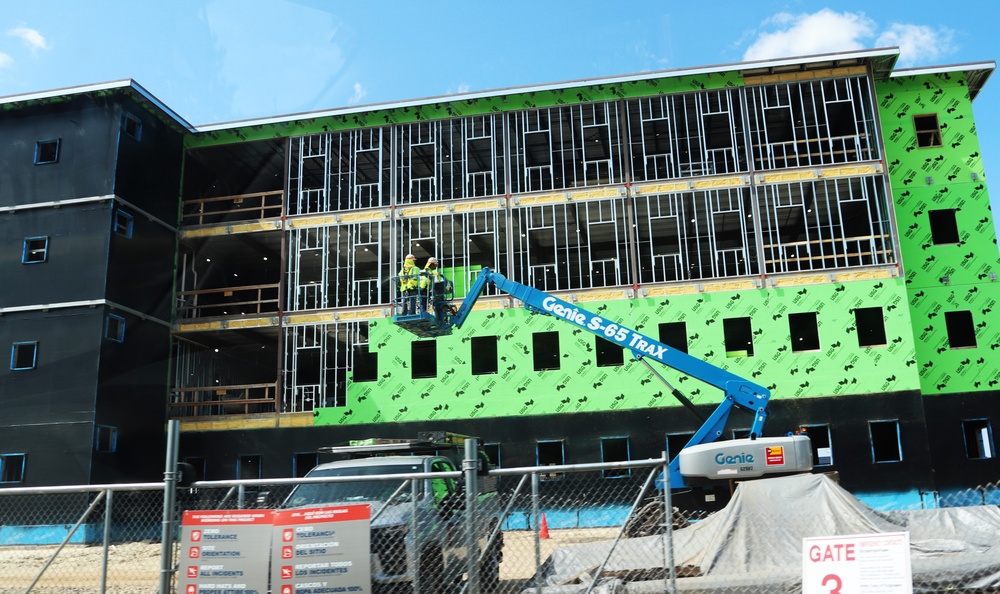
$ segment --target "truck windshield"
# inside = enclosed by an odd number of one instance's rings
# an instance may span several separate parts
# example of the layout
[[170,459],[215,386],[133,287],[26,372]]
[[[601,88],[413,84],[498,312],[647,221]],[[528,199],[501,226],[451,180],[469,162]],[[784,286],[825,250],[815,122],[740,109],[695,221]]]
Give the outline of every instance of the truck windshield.
[[[338,503],[367,502],[386,502],[392,494],[403,483],[402,479],[375,481],[342,482],[322,484],[303,484],[295,488],[285,503],[285,507],[296,507]],[[370,466],[317,469],[306,475],[310,478],[319,477],[364,476],[413,473],[420,473],[424,471],[421,464],[400,464],[381,466],[375,465]],[[396,498],[394,502],[411,501],[411,488],[406,488]]]

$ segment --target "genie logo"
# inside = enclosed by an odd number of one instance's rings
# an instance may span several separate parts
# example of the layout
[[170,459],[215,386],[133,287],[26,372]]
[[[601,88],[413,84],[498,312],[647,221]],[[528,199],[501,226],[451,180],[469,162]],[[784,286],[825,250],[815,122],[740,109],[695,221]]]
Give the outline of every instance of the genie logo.
[[715,456],[715,462],[719,465],[748,464],[754,464],[754,458],[753,454],[746,453],[742,453],[734,455],[727,455],[723,453],[720,453]]

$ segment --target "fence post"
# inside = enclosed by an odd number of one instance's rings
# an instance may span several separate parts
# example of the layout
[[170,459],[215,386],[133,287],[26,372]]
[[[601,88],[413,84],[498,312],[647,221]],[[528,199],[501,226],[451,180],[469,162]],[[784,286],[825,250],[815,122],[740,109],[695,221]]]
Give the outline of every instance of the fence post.
[[477,545],[476,512],[476,502],[478,494],[478,468],[479,460],[477,439],[468,437],[465,441],[465,447],[463,464],[465,487],[465,515],[467,558],[468,586],[466,592],[473,594],[479,594],[479,554]]
[[164,474],[164,504],[162,518],[161,545],[161,569],[159,594],[169,594],[173,569],[173,560],[172,556],[175,513],[178,453],[179,421],[174,419],[168,421],[167,432],[166,462]]
[[106,592],[108,562],[111,526],[113,495],[114,491],[109,489],[106,496],[104,526],[103,539],[102,562],[100,584],[100,593]]
[[665,562],[668,573],[666,577],[665,586],[669,587],[669,592],[676,593],[676,572],[673,541],[673,516],[672,499],[670,479],[670,465],[669,450],[666,450],[661,453],[664,460],[663,471],[664,478],[663,482],[664,492],[664,548]]
[[532,482],[531,488],[532,506],[532,514],[534,521],[534,527],[533,531],[535,548],[535,585],[537,594],[541,594],[542,590],[541,571],[541,550],[540,535],[539,531],[540,527],[539,496],[539,482],[540,478],[537,471],[533,471],[531,476]]

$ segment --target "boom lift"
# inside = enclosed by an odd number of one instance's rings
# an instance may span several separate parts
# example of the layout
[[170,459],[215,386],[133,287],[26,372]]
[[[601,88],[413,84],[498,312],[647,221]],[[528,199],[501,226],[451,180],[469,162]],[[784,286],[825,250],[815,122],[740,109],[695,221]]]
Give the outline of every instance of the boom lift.
[[[488,283],[522,302],[530,312],[554,316],[619,345],[627,350],[670,390],[671,394],[703,423],[677,456],[669,463],[671,488],[682,488],[693,482],[714,479],[747,479],[769,474],[785,474],[812,470],[812,450],[807,436],[801,434],[761,438],[771,392],[764,387],[621,325],[610,321],[550,294],[512,280],[488,268],[483,268],[457,311],[452,307],[445,296],[439,297],[432,311],[394,316],[394,323],[422,337],[444,336],[461,327]],[[676,389],[649,363],[650,359],[723,390],[724,398],[708,418],[704,418],[691,401]],[[722,437],[730,414],[734,407],[751,412],[753,416],[749,437],[714,443]]]

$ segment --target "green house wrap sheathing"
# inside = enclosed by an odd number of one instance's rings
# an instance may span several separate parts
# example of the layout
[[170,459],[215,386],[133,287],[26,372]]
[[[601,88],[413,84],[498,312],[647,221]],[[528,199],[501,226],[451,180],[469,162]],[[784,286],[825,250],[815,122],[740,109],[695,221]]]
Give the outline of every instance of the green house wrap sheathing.
[[[967,85],[961,71],[892,78],[879,86],[877,96],[890,177],[917,359],[920,365],[920,387],[924,394],[963,392],[995,388],[1000,382],[1000,372],[994,362],[1000,345],[1000,282],[993,277],[1000,271],[996,235]],[[950,348],[944,313],[954,311],[970,311],[976,331],[976,347]],[[935,245],[931,232],[930,211],[953,208],[960,242]],[[913,116],[936,113],[941,131],[941,146],[918,147]]]
[[[770,388],[775,399],[816,397],[837,394],[913,390],[920,387],[903,278],[699,294],[580,304],[588,310],[656,338],[660,322],[686,321],[690,354]],[[436,339],[437,377],[415,380],[410,364],[412,336],[385,320],[371,323],[370,344],[378,346],[379,374],[378,381],[349,383],[347,407],[316,410],[315,425],[516,416],[680,406],[646,367],[626,354],[624,366],[597,366],[595,336],[563,320],[517,308],[473,313],[465,324],[451,336]],[[887,346],[860,349],[852,311],[855,307],[885,306]],[[817,311],[821,350],[797,353],[792,350],[788,314]],[[753,357],[726,357],[723,319],[741,317],[753,319]],[[721,401],[722,391],[653,362],[659,372],[695,403],[713,405]],[[498,374],[471,375],[471,337],[498,336]],[[532,350],[533,333],[559,332],[559,370],[535,371]]]

